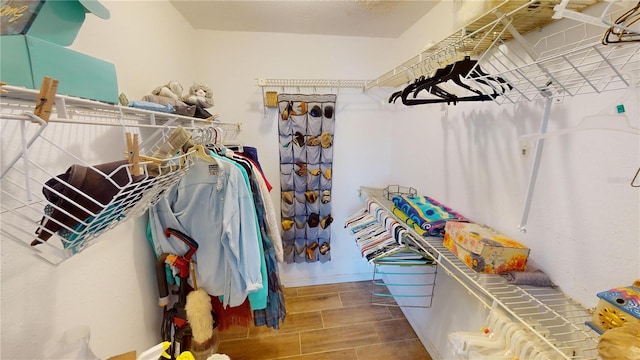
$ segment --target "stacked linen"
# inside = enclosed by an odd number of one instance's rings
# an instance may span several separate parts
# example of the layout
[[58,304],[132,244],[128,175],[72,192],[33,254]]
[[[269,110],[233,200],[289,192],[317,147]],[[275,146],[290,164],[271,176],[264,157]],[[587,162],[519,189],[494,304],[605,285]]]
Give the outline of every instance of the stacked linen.
[[355,238],[356,243],[361,251],[361,255],[371,262],[375,259],[386,255],[403,246],[403,237],[406,233],[406,229],[380,206],[376,202],[369,201],[366,208],[360,210],[345,221],[345,226]]
[[465,217],[454,211],[450,208],[427,196],[407,195],[399,195],[392,198],[393,205],[392,210],[394,214],[422,236],[444,236],[444,228],[447,221],[468,221]]

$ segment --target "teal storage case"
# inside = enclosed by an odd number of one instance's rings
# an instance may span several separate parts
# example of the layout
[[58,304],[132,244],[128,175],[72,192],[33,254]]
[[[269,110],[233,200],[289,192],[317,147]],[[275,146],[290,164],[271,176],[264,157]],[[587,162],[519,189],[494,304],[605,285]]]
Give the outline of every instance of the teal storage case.
[[118,87],[115,66],[112,64],[69,49],[59,45],[25,35],[3,35],[0,39],[0,48],[3,55],[0,58],[0,79],[11,85],[38,89],[45,75],[59,80],[58,93],[61,94],[105,102],[114,104],[118,102]]
[[110,18],[109,11],[96,0],[0,0],[0,31],[0,79],[12,86],[22,86],[33,89],[39,89],[43,78],[47,76],[59,80],[57,92],[61,94],[110,103],[118,103],[118,89],[115,65],[69,49],[65,47],[73,43],[85,19],[87,12],[104,19]]

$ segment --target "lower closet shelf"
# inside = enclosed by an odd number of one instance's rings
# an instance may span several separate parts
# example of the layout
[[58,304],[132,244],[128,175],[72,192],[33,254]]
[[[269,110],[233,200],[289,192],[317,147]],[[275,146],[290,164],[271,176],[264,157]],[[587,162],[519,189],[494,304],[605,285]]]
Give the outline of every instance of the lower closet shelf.
[[[451,276],[488,307],[497,307],[509,314],[515,321],[520,323],[540,340],[557,359],[597,359],[598,335],[584,323],[592,318],[589,310],[583,306],[556,289],[511,285],[500,275],[480,274],[469,268],[443,245],[441,237],[423,237],[409,229],[416,244],[424,251],[437,257],[437,263],[447,274]],[[361,196],[380,205],[392,215],[392,202],[384,197],[382,189],[365,187],[360,187]]]

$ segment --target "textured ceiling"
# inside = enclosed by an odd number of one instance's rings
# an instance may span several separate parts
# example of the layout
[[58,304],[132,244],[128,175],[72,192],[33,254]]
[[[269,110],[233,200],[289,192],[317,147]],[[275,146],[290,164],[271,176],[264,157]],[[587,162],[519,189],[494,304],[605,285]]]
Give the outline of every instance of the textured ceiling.
[[437,4],[438,0],[404,1],[379,1],[357,0],[330,1],[318,0],[277,1],[273,0],[251,1],[185,0],[170,0],[173,5],[189,22],[196,29],[202,29],[227,31],[268,32],[349,36],[396,38],[422,17]]

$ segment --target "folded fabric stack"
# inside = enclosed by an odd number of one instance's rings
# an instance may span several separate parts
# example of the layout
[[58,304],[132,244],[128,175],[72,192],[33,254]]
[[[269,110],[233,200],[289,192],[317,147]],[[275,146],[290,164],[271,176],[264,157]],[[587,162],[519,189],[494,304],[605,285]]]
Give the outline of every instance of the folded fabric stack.
[[447,221],[468,221],[465,217],[454,211],[450,208],[427,196],[398,195],[392,198],[393,205],[392,210],[394,214],[422,236],[444,236],[444,228]]
[[399,248],[404,246],[403,238],[406,234],[407,230],[378,204],[369,200],[366,208],[363,208],[353,215],[346,219],[345,226],[354,237],[363,257],[366,257],[370,263],[375,259],[390,253]]

